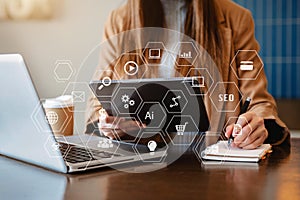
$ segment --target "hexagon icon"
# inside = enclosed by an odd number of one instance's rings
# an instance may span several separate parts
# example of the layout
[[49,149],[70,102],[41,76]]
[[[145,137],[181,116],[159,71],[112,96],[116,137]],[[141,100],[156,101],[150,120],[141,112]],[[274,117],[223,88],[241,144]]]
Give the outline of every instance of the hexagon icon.
[[174,58],[176,62],[177,66],[193,66],[194,62],[195,62],[199,55],[199,51],[198,50],[193,42],[178,42],[174,50],[175,53],[176,51],[177,57],[174,57],[174,55],[172,54]]
[[[153,65],[162,64],[164,61],[166,57],[164,56],[163,58],[163,54],[166,53],[167,53],[165,46],[163,43],[164,42],[148,42],[143,51],[143,55],[147,64],[149,65]],[[161,59],[165,58],[164,59],[164,60]]]
[[61,157],[65,157],[67,153],[69,150],[70,146],[67,142],[66,138],[64,136],[60,136],[59,141],[61,141],[62,142],[58,142],[54,140],[53,136],[49,135],[44,145],[44,147],[47,152],[49,156],[49,157],[54,158]]
[[[97,85],[96,85],[91,88],[96,97],[111,97],[112,95],[111,90],[109,89],[106,90],[105,88],[111,87],[112,81],[114,80],[118,80],[120,79],[118,75],[112,70],[110,69],[106,69],[108,70],[97,70],[93,78],[92,83],[97,83]],[[114,83],[114,87],[117,88],[119,85],[119,83]]]
[[[244,132],[245,134],[245,129],[247,130],[248,128],[249,133],[251,133],[253,129],[248,121],[245,117],[240,116],[238,117],[230,117],[226,123],[223,129],[224,133],[226,132],[226,127],[229,125],[234,124],[233,135],[235,137],[243,134]],[[237,124],[238,120],[239,122],[239,124]],[[241,122],[242,125],[240,125]]]
[[184,83],[190,95],[195,96],[201,95],[205,95],[209,92],[211,91],[214,81],[210,73],[207,68],[190,68],[186,76],[185,81]]
[[114,94],[112,101],[117,111],[121,114],[135,114],[140,106],[142,102],[142,99],[136,88],[126,87],[120,87]]
[[92,136],[88,139],[87,144],[88,148],[89,146],[89,150],[94,158],[104,159],[110,159],[114,157],[114,155],[118,155],[116,153],[120,145],[120,143],[119,142],[115,142],[111,139],[103,137],[96,137]]
[[89,97],[92,96],[92,92],[87,82],[69,82],[65,89],[63,93],[63,95],[72,95],[73,99],[74,107],[74,112],[78,112],[78,113],[87,111],[86,110],[86,104]]
[[232,71],[239,80],[256,80],[260,72],[262,71],[264,64],[262,60],[258,54],[256,50],[238,50],[238,51],[234,57],[230,65],[232,70]]
[[[116,122],[113,124],[115,124],[114,133],[113,133],[116,138],[121,141],[126,142],[136,142],[137,138],[138,138],[140,133],[142,130],[141,125],[140,127],[140,123],[137,118],[131,117],[120,117],[122,118],[118,118]],[[119,124],[125,121],[129,122],[133,125],[129,128],[131,130],[124,130],[126,129],[121,127],[123,126]],[[130,138],[126,138],[126,140],[119,137],[118,131],[119,132],[121,131],[125,133],[130,136],[132,137]]]
[[140,55],[136,53],[123,53],[118,59],[115,65],[115,70],[118,75],[119,78],[124,79],[142,79],[146,73],[148,69],[147,65],[146,64],[141,55]]
[[188,101],[184,94],[181,90],[169,90],[166,94],[164,98],[163,99],[163,104],[166,110],[170,113],[181,113],[187,105]]
[[[94,107],[98,106],[102,107],[98,110],[98,116],[99,116],[97,121],[92,121],[94,122],[90,123],[87,129],[87,130],[89,134],[91,133],[95,135],[101,135],[99,128],[103,124],[107,124],[103,121],[105,121],[107,114],[111,116],[116,116],[117,114],[116,110],[111,102],[102,101],[101,104],[102,105],[90,105]],[[76,122],[75,125],[74,123],[75,127],[76,127]],[[96,101],[95,104],[97,103]]]
[[158,102],[144,102],[140,109],[138,113],[138,117],[142,123],[146,124],[146,129],[148,129],[155,128],[153,129],[162,128],[166,121],[166,116],[167,116],[163,106]]
[[[217,143],[220,137],[220,133],[209,133],[207,134],[202,134],[197,138],[195,146],[193,147],[193,151],[200,163],[205,165],[208,164],[217,164],[222,165],[226,159],[226,157],[223,157],[225,158],[218,161],[212,161],[203,159],[205,149],[206,151],[208,147]],[[226,144],[227,151],[230,152],[230,146],[229,148]],[[222,140],[224,139],[223,137]]]
[[[161,133],[147,132],[143,132],[141,136],[137,142],[133,147],[136,152],[139,156],[141,160],[142,161],[146,163],[157,163],[164,162],[162,161],[166,158],[168,147],[169,149],[168,144],[165,140]],[[149,138],[153,136],[154,135],[159,135],[160,137],[159,136],[160,141],[159,142],[154,140],[149,140],[147,144],[145,145],[138,144],[140,143],[141,138]],[[159,152],[160,157],[153,157]]]
[[69,81],[72,76],[74,72],[72,65],[72,62],[69,60],[57,60],[55,64],[54,73],[56,81],[60,82]]
[[[243,95],[242,94],[237,86],[234,82],[217,82],[215,86],[211,93],[210,98],[212,102],[213,105],[218,112],[234,112],[240,104],[242,100]],[[227,91],[229,92],[223,91],[219,91],[220,88],[224,88],[224,84],[230,85],[231,84],[235,87],[239,94],[237,97],[235,96],[233,91]],[[236,100],[237,98],[238,100],[238,101]]]
[[197,135],[198,135],[199,131],[198,127],[191,116],[179,115],[175,115],[177,116],[173,116],[166,128],[166,132],[170,139],[174,145],[191,145]]
[[[73,116],[68,109],[55,108],[47,109],[44,110],[41,103],[38,103],[33,111],[31,117],[34,123],[38,130],[42,132],[52,132],[57,135],[64,135],[68,134],[69,135],[73,133],[69,133],[64,132],[68,129],[72,130],[71,129],[68,125],[72,126],[73,124]],[[44,100],[41,100],[41,102],[44,102]],[[52,129],[49,128],[50,125]],[[45,115],[43,116],[40,115]]]

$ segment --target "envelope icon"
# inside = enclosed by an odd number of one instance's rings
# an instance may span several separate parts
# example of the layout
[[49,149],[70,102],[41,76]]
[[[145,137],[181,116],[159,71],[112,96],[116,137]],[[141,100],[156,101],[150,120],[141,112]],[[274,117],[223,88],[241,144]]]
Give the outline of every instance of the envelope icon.
[[81,103],[85,102],[85,92],[83,91],[73,91],[72,94],[73,98],[73,102]]

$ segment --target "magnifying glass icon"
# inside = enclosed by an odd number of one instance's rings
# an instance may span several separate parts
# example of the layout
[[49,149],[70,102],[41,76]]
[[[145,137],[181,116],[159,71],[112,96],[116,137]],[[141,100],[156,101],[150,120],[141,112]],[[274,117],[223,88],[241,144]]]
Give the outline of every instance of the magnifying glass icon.
[[102,82],[102,86],[101,84],[98,88],[98,90],[101,90],[105,87],[103,86],[107,87],[111,85],[111,81],[112,82],[110,77],[104,77],[101,82]]

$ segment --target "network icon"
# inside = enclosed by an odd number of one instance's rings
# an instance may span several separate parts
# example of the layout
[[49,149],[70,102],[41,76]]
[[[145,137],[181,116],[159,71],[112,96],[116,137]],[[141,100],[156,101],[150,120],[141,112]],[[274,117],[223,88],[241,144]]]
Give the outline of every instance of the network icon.
[[109,148],[113,148],[113,145],[112,140],[104,138],[102,141],[101,139],[97,145],[98,148],[103,148],[108,149]]
[[176,101],[179,99],[181,99],[181,96],[175,96],[177,97],[173,97],[172,100],[174,103],[172,104],[170,104],[170,108],[176,107],[180,104]]

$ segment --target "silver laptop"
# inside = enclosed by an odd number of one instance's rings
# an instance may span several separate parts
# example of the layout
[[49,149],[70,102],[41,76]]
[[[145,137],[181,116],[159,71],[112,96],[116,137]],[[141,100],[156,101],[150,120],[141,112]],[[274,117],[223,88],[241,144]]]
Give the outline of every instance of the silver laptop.
[[[103,148],[102,150],[97,144],[105,138],[85,135],[62,138],[55,138],[52,132],[50,125],[46,122],[44,108],[38,109],[39,111],[35,116],[45,131],[42,132],[37,129],[31,117],[34,109],[38,106],[41,106],[39,97],[36,91],[22,56],[17,54],[7,54],[5,55],[0,55],[0,154],[19,160],[64,173],[69,173],[110,166],[141,161],[139,156],[133,151],[132,144],[113,141],[115,147],[111,149]],[[153,155],[149,154],[145,146],[145,152],[142,152],[144,160],[153,158]],[[165,156],[163,151],[156,151],[155,158]],[[116,151],[116,147],[118,147],[118,151]],[[57,149],[53,150],[54,146]]]

